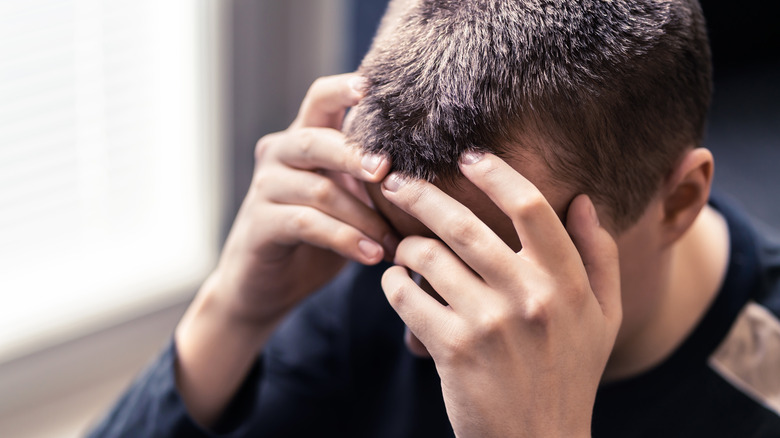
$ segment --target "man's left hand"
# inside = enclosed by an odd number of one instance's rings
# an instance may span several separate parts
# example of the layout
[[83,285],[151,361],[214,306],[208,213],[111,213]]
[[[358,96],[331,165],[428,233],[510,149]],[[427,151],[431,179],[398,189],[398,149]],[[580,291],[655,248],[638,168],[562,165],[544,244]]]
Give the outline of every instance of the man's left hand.
[[[385,180],[382,191],[386,198],[422,222],[442,240],[413,236],[405,238],[397,249],[394,266],[386,271],[381,281],[390,304],[431,354],[441,378],[444,399],[452,426],[458,437],[589,437],[593,405],[598,385],[617,336],[622,317],[617,246],[607,231],[600,224],[591,200],[585,195],[576,196],[568,210],[566,227],[537,188],[505,162],[490,154],[465,153],[460,171],[511,219],[523,248],[516,253],[468,209],[431,183],[392,175]],[[411,279],[407,268],[420,274],[447,303],[441,304]]]

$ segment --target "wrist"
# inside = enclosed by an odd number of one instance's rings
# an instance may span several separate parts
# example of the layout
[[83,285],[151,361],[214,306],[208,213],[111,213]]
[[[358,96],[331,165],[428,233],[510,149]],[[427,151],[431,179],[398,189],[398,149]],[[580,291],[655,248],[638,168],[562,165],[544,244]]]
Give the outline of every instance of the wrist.
[[185,405],[193,419],[202,426],[209,427],[218,417],[240,386],[274,329],[274,324],[253,324],[244,319],[236,318],[222,298],[219,289],[214,287],[216,283],[211,276],[206,281],[176,328],[174,336],[177,348],[176,369],[176,383]]
[[222,280],[222,274],[218,270],[211,273],[201,287],[192,303],[178,325],[175,333],[177,344],[189,338],[191,334],[196,340],[208,332],[210,337],[216,337],[229,336],[235,342],[243,345],[256,347],[253,351],[259,351],[281,318],[266,317],[262,318],[250,314],[244,310],[245,306],[238,294],[228,289]]

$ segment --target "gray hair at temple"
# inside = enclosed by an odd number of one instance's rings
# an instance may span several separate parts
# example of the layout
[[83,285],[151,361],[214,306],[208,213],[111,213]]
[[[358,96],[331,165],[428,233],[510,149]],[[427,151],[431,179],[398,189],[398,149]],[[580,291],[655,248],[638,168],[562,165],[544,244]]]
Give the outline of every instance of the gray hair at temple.
[[346,132],[350,141],[370,152],[388,154],[395,170],[410,176],[447,182],[458,174],[458,158],[467,150],[490,151],[504,157],[535,153],[548,165],[554,182],[579,193],[586,193],[610,212],[617,229],[626,229],[638,218],[684,151],[701,143],[711,94],[711,59],[704,19],[697,0],[399,0],[391,3],[381,27],[359,69],[368,81],[366,96],[355,109]]

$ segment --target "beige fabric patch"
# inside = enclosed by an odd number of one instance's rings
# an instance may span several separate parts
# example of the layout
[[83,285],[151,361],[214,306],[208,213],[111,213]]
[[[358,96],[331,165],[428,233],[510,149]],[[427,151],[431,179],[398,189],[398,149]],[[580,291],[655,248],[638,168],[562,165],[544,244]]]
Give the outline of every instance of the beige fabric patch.
[[709,365],[726,380],[747,395],[780,416],[780,322],[769,310],[752,301],[743,309],[726,338],[709,360]]

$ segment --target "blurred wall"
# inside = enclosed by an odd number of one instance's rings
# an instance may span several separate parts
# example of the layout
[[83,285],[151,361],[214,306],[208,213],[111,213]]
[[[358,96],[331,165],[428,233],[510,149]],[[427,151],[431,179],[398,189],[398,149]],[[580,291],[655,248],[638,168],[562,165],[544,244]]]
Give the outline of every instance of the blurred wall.
[[349,11],[350,0],[233,0],[232,17],[231,85],[231,113],[227,128],[231,132],[228,183],[231,200],[226,208],[223,235],[225,235],[250,183],[253,169],[253,152],[255,144],[263,135],[286,128],[292,120],[304,95],[312,81],[318,77],[347,71],[351,49],[351,26]]
[[703,0],[702,4],[708,23],[713,55],[715,86],[705,145],[712,150],[716,160],[715,183],[716,189],[736,199],[758,218],[780,229],[780,205],[776,193],[780,187],[780,172],[776,169],[780,162],[780,28],[770,2],[750,1],[737,3],[720,0]]

